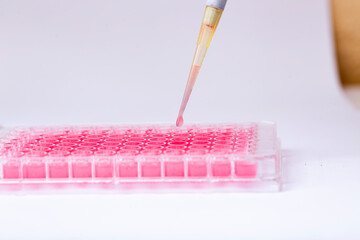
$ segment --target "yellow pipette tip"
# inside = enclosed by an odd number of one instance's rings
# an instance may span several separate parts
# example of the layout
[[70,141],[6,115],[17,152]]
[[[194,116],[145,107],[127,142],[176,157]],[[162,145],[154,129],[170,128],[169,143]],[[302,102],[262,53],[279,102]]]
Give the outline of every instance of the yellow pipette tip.
[[[224,7],[227,0],[221,0],[219,1],[208,1],[212,3],[207,6],[205,10],[204,16],[202,22],[199,35],[197,41],[197,45],[192,64],[187,83],[185,91],[179,112],[178,118],[176,122],[176,126],[182,126],[183,122],[183,118],[182,116],[185,109],[191,93],[199,72],[207,51],[212,39],[223,11],[221,8],[213,7],[218,5]],[[216,4],[213,6],[212,4]]]

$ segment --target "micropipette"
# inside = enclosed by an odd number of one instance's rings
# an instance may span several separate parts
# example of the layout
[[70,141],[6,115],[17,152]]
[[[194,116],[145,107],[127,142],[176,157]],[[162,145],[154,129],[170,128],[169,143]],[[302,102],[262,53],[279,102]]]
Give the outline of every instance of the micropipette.
[[188,79],[184,95],[183,97],[176,124],[179,127],[183,125],[183,114],[185,110],[188,101],[203,61],[205,57],[206,53],[216,29],[227,1],[228,0],[207,0],[206,7],[204,15],[202,22],[200,32],[197,41],[197,46],[193,60]]

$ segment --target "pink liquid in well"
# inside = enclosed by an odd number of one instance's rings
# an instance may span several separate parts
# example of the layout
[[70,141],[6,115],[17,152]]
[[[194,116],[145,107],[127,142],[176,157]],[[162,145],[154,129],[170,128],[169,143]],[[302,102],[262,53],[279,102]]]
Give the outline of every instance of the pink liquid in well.
[[130,162],[120,162],[118,165],[118,176],[121,178],[133,178],[138,177],[138,166],[137,162],[133,161],[128,161]]
[[[65,179],[70,177],[77,178],[110,178],[114,177],[123,178],[169,178],[173,177],[182,178],[186,176],[192,178],[219,177],[232,177],[232,172],[239,178],[251,178],[257,176],[257,165],[250,161],[235,161],[233,167],[225,156],[234,155],[244,160],[251,148],[256,149],[256,135],[252,127],[236,128],[223,128],[215,126],[207,126],[203,128],[192,127],[180,128],[158,126],[160,127],[143,127],[113,128],[102,131],[95,128],[85,129],[75,128],[70,131],[66,131],[56,134],[52,130],[39,134],[32,132],[22,133],[18,136],[11,135],[9,142],[0,144],[0,153],[2,157],[12,156],[1,163],[3,172],[2,179],[18,179],[23,178],[45,179],[47,172],[50,179]],[[210,163],[206,160],[209,155],[216,158]],[[185,155],[187,160],[185,164],[182,160]],[[116,164],[111,159],[120,159]],[[49,169],[45,172],[45,161]],[[127,157],[131,156],[132,160],[128,161]],[[178,155],[182,158],[172,158]],[[161,159],[166,159],[163,163]]]
[[52,178],[68,178],[69,176],[69,166],[68,162],[64,161],[57,161],[55,162],[49,163],[49,177]]
[[3,166],[3,177],[6,179],[16,179],[20,178],[20,165],[19,163],[15,163],[9,162],[10,163],[5,163]]
[[157,161],[150,161],[146,162],[142,162],[141,165],[141,169],[142,177],[161,177],[161,163]]
[[46,174],[45,169],[45,164],[41,162],[29,162],[31,163],[24,164],[23,167],[23,177],[26,178],[45,178]]
[[191,177],[206,177],[207,175],[207,163],[204,161],[189,161],[188,164],[188,176]]
[[230,161],[226,160],[222,161],[215,161],[211,163],[212,173],[213,176],[220,177],[226,177],[230,176],[231,172],[231,165]]
[[109,178],[113,177],[113,165],[111,161],[107,161],[109,162],[100,162],[95,164],[95,177],[102,178]]
[[164,163],[165,177],[184,177],[184,162],[182,161],[168,161]]
[[256,162],[248,161],[235,161],[235,175],[239,177],[250,178],[252,178],[256,177],[257,173],[257,164]]
[[92,174],[91,173],[91,163],[87,161],[83,161],[79,162],[74,162],[72,165],[72,176],[75,178],[90,178]]

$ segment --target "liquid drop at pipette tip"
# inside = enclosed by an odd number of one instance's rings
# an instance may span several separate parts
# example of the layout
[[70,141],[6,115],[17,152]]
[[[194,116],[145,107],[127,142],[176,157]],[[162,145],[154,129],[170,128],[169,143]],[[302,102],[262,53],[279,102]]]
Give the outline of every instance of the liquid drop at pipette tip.
[[183,124],[183,118],[184,117],[180,116],[177,118],[176,125],[177,127],[181,127]]

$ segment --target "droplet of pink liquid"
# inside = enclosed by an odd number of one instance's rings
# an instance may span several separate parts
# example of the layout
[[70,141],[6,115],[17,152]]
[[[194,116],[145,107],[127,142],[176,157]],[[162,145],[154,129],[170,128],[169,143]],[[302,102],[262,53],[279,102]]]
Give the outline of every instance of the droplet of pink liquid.
[[176,125],[177,127],[181,127],[182,126],[184,121],[182,116],[180,116],[177,118]]

